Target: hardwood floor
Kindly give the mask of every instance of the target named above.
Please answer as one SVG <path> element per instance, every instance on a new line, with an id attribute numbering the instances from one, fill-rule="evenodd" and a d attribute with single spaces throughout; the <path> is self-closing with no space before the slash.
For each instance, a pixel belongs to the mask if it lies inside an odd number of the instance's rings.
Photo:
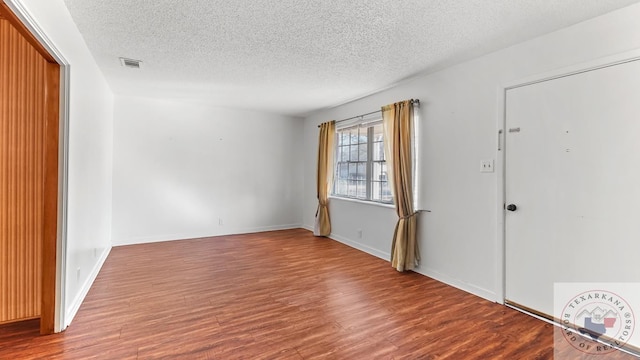
<path id="1" fill-rule="evenodd" d="M 500 305 L 489 302 L 416 273 L 397 273 L 387 262 L 328 239 L 313 237 L 309 230 L 292 230 L 116 247 L 111 253 L 71 326 L 61 334 L 39 336 L 37 320 L 0 328 L 0 359 L 549 359 L 553 358 L 553 326 Z M 616 358 L 633 358 L 619 353 Z"/>

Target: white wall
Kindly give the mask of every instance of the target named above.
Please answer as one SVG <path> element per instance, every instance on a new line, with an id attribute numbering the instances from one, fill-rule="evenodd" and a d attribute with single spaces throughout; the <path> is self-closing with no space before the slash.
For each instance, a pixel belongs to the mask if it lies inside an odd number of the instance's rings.
<path id="1" fill-rule="evenodd" d="M 332 119 L 339 119 L 369 112 L 389 103 L 411 98 L 420 98 L 421 136 L 422 142 L 420 183 L 423 193 L 423 206 L 433 212 L 420 214 L 419 242 L 423 261 L 417 271 L 491 300 L 502 300 L 502 285 L 499 274 L 503 261 L 499 254 L 501 213 L 498 209 L 499 173 L 479 173 L 480 159 L 498 159 L 497 132 L 502 117 L 499 93 L 504 85 L 529 76 L 615 54 L 640 48 L 640 3 L 597 18 L 414 80 L 349 104 L 312 114 L 305 120 L 304 139 L 304 226 L 311 229 L 316 208 L 315 189 L 315 172 L 318 123 Z M 391 209 L 331 199 L 330 209 L 333 225 L 332 237 L 388 260 L 396 214 Z M 356 228 L 362 228 L 362 239 L 357 238 Z"/>
<path id="2" fill-rule="evenodd" d="M 16 2 L 21 3 L 50 40 L 70 64 L 69 154 L 68 193 L 68 231 L 66 250 L 66 291 L 65 295 L 66 323 L 70 322 L 82 301 L 103 261 L 111 247 L 112 149 L 113 121 L 113 96 L 106 82 L 75 25 L 62 0 L 21 0 Z"/>
<path id="3" fill-rule="evenodd" d="M 204 105 L 167 100 L 116 96 L 115 111 L 113 186 L 113 244 L 117 245 L 299 227 L 301 223 L 302 166 L 301 137 L 303 124 L 300 119 L 284 116 L 211 107 Z"/>

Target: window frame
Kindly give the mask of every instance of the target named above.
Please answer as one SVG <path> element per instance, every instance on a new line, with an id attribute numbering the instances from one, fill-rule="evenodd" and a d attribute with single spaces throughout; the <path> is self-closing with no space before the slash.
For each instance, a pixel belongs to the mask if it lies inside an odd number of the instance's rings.
<path id="1" fill-rule="evenodd" d="M 379 117 L 365 122 L 363 121 L 345 126 L 340 128 L 336 128 L 336 136 L 334 154 L 333 184 L 331 190 L 330 196 L 336 198 L 357 201 L 386 206 L 393 206 L 394 202 L 392 194 L 388 200 L 383 200 L 380 193 L 380 199 L 375 199 L 373 193 L 374 183 L 380 183 L 381 188 L 384 183 L 391 193 L 388 176 L 384 181 L 374 179 L 374 169 L 375 163 L 381 163 L 381 174 L 383 168 L 386 169 L 386 155 L 384 152 L 384 135 L 381 141 L 375 141 L 374 135 L 376 126 L 382 126 L 383 120 Z M 339 180 L 345 180 L 349 181 L 349 179 L 341 179 L 339 175 L 341 162 L 349 165 L 355 163 L 357 168 L 358 164 L 365 163 L 365 197 L 358 196 L 357 186 L 354 197 L 348 194 L 337 193 L 337 188 Z M 341 148 L 348 147 L 350 156 L 350 147 L 354 145 L 351 142 L 346 146 L 340 142 L 343 132 L 354 128 L 359 129 L 366 129 L 366 155 L 366 161 L 360 161 L 359 156 L 357 161 L 348 160 L 344 161 L 340 158 Z M 381 143 L 383 151 L 381 155 L 382 159 L 375 160 L 375 143 Z M 359 147 L 362 145 L 359 141 L 355 145 Z M 357 135 L 360 136 L 360 130 Z"/>

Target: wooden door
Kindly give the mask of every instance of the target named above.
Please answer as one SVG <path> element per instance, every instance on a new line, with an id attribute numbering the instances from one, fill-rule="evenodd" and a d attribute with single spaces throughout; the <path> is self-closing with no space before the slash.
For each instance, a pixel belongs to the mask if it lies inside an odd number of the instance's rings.
<path id="1" fill-rule="evenodd" d="M 640 280 L 640 268 L 637 261 L 640 249 L 640 62 L 637 60 L 507 90 L 505 188 L 507 205 L 517 206 L 506 212 L 505 226 L 506 282 L 506 302 L 547 317 L 553 317 L 554 283 L 569 282 L 636 282 Z"/>
<path id="2" fill-rule="evenodd" d="M 55 285 L 57 229 L 59 106 L 60 69 L 53 59 L 26 29 L 4 3 L 0 3 L 0 10 L 0 324 L 28 319 L 41 318 L 41 333 L 52 333 L 54 329 L 55 307 Z"/>

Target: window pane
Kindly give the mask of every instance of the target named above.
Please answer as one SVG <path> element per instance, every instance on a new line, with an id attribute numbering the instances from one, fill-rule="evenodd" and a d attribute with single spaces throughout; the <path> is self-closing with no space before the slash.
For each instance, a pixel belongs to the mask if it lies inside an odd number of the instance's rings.
<path id="1" fill-rule="evenodd" d="M 385 182 L 381 183 L 382 188 L 381 193 L 381 199 L 379 200 L 386 202 L 392 202 L 393 199 L 391 191 L 388 185 L 388 182 Z"/>
<path id="2" fill-rule="evenodd" d="M 373 181 L 372 184 L 372 200 L 380 201 L 381 199 L 381 187 L 380 182 L 376 181 Z"/>
<path id="3" fill-rule="evenodd" d="M 366 198 L 366 181 L 358 181 L 357 184 L 357 194 L 356 196 L 360 198 Z"/>
<path id="4" fill-rule="evenodd" d="M 382 142 L 374 142 L 373 145 L 373 160 L 375 161 L 384 160 L 384 143 Z"/>
<path id="5" fill-rule="evenodd" d="M 367 145 L 366 143 L 358 146 L 359 157 L 359 161 L 367 161 Z"/>
<path id="6" fill-rule="evenodd" d="M 343 195 L 346 194 L 347 188 L 347 184 L 346 180 L 339 180 L 335 182 L 335 190 L 334 188 L 335 194 Z"/>
<path id="7" fill-rule="evenodd" d="M 373 160 L 384 160 L 383 132 L 383 128 L 381 123 L 373 125 L 373 140 L 372 138 L 373 144 Z"/>
<path id="8" fill-rule="evenodd" d="M 382 174 L 382 168 L 381 163 L 377 162 L 374 162 L 373 165 L 373 169 L 371 181 L 379 181 L 384 180 L 381 178 Z"/>
<path id="9" fill-rule="evenodd" d="M 338 177 L 341 179 L 347 179 L 348 177 L 348 164 L 346 163 L 341 163 L 339 166 L 339 167 Z"/>
<path id="10" fill-rule="evenodd" d="M 346 195 L 348 196 L 355 197 L 357 192 L 357 181 L 353 180 L 349 180 L 347 183 L 347 190 Z"/>
<path id="11" fill-rule="evenodd" d="M 373 170 L 372 181 L 386 181 L 388 180 L 386 163 L 384 162 L 374 162 L 373 165 Z"/>
<path id="12" fill-rule="evenodd" d="M 350 180 L 354 180 L 357 179 L 357 163 L 349 163 L 348 177 Z"/>
<path id="13" fill-rule="evenodd" d="M 340 156 L 338 157 L 339 161 L 348 161 L 349 159 L 349 146 L 341 146 L 340 149 Z"/>
<path id="14" fill-rule="evenodd" d="M 368 140 L 367 139 L 367 134 L 368 128 L 364 127 L 360 128 L 359 129 L 359 136 L 358 143 L 361 144 L 366 144 Z"/>
<path id="15" fill-rule="evenodd" d="M 358 145 L 353 145 L 351 146 L 350 147 L 350 161 L 355 162 L 359 161 L 358 160 Z"/>
<path id="16" fill-rule="evenodd" d="M 357 179 L 360 180 L 366 180 L 366 163 L 358 163 L 357 166 Z"/>
<path id="17" fill-rule="evenodd" d="M 353 144 L 357 144 L 358 142 L 358 128 L 356 128 L 350 130 L 350 143 Z"/>

